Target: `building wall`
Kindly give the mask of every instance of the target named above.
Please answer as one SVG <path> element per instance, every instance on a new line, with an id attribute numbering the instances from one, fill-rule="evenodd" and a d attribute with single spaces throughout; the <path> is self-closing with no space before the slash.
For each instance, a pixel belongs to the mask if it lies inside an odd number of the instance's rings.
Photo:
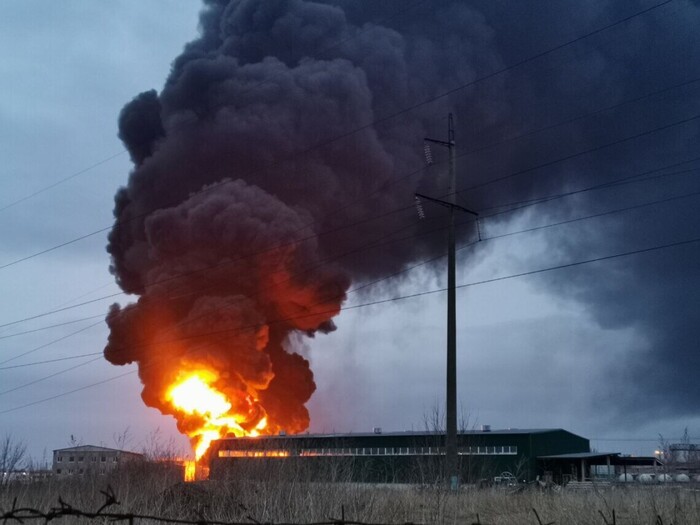
<path id="1" fill-rule="evenodd" d="M 52 471 L 55 476 L 62 477 L 108 474 L 114 470 L 123 462 L 142 458 L 142 455 L 113 449 L 102 449 L 95 447 L 90 449 L 86 449 L 79 447 L 65 449 L 54 450 L 53 455 L 53 460 Z"/>
<path id="2" fill-rule="evenodd" d="M 564 454 L 590 452 L 590 444 L 589 440 L 564 430 L 557 430 L 552 432 L 542 433 L 535 433 L 531 435 L 530 463 L 533 474 L 528 478 L 533 480 L 535 476 L 544 474 L 542 463 L 537 461 L 536 457 Z"/>
<path id="3" fill-rule="evenodd" d="M 444 478 L 444 434 L 417 433 L 331 436 L 278 436 L 258 438 L 241 438 L 220 440 L 213 443 L 209 454 L 210 476 L 213 480 L 231 476 L 253 478 L 291 476 L 316 480 L 431 483 Z M 509 472 L 520 479 L 532 480 L 538 474 L 536 457 L 540 455 L 589 451 L 588 440 L 564 431 L 553 430 L 544 432 L 474 432 L 459 434 L 458 439 L 459 463 L 463 481 L 490 480 L 504 472 Z"/>

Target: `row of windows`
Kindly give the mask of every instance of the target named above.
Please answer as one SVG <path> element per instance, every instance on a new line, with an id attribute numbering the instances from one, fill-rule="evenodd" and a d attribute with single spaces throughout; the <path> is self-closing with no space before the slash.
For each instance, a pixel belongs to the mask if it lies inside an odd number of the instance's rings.
<path id="1" fill-rule="evenodd" d="M 66 469 L 64 473 L 62 469 L 58 468 L 60 469 L 56 469 L 56 473 L 59 474 L 66 474 L 71 475 L 76 473 L 76 469 Z M 77 469 L 77 473 L 79 474 L 83 474 L 85 473 L 85 469 L 80 468 L 82 469 Z M 104 467 L 99 470 L 100 474 L 105 474 L 105 469 Z"/>
<path id="2" fill-rule="evenodd" d="M 386 456 L 409 455 L 441 455 L 445 453 L 443 447 L 360 447 L 356 448 L 328 448 L 302 449 L 298 451 L 278 450 L 219 450 L 218 457 L 286 457 L 293 455 L 308 457 L 313 456 Z M 458 455 L 517 455 L 517 446 L 506 446 L 475 446 L 458 448 Z"/>
<path id="3" fill-rule="evenodd" d="M 511 446 L 507 445 L 505 446 L 491 446 L 469 447 L 464 447 L 467 451 L 463 454 L 474 455 L 516 455 L 518 452 L 517 446 Z M 461 450 L 459 453 L 462 454 Z"/>
<path id="4" fill-rule="evenodd" d="M 77 462 L 81 462 L 85 461 L 84 456 L 77 456 Z M 68 456 L 68 462 L 75 462 L 75 456 Z M 97 456 L 92 456 L 88 458 L 92 462 L 97 462 Z M 107 456 L 101 456 L 100 459 L 101 462 L 107 462 Z M 57 456 L 57 462 L 63 462 L 63 456 Z M 117 456 L 111 458 L 111 462 L 115 462 L 119 461 Z"/>

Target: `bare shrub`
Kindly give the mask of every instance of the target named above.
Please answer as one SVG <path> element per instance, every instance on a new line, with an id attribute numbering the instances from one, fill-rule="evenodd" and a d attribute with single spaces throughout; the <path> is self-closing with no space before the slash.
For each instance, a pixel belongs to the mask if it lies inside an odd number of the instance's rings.
<path id="1" fill-rule="evenodd" d="M 12 434 L 6 434 L 0 440 L 0 486 L 5 486 L 10 483 L 13 479 L 15 472 L 23 468 L 26 457 L 26 444 L 13 438 Z"/>
<path id="2" fill-rule="evenodd" d="M 142 454 L 149 460 L 156 461 L 171 460 L 175 460 L 183 456 L 182 451 L 178 448 L 174 439 L 172 436 L 166 438 L 159 427 L 155 430 L 150 432 L 142 443 Z M 126 432 L 128 434 L 128 428 Z"/>

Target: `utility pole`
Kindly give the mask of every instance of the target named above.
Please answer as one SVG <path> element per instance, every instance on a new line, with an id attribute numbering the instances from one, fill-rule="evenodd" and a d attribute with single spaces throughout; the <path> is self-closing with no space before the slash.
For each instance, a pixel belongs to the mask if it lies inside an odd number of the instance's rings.
<path id="1" fill-rule="evenodd" d="M 448 200 L 437 199 L 420 194 L 415 194 L 421 214 L 420 199 L 425 199 L 449 208 L 448 245 L 448 279 L 447 314 L 447 362 L 446 385 L 446 428 L 445 451 L 445 473 L 449 477 L 451 490 L 456 490 L 459 486 L 460 474 L 457 445 L 457 389 L 456 356 L 456 261 L 455 234 L 455 211 L 459 210 L 478 217 L 477 213 L 460 206 L 456 202 L 456 168 L 455 135 L 453 117 L 451 112 L 448 117 L 448 140 L 444 141 L 428 138 L 424 139 L 426 143 L 434 143 L 448 148 L 449 156 L 448 179 L 449 187 Z M 429 164 L 431 161 L 429 147 L 425 147 Z"/>

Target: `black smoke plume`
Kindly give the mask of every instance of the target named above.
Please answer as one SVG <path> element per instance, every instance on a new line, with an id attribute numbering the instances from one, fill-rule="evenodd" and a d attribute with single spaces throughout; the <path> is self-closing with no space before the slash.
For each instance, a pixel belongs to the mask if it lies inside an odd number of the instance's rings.
<path id="1" fill-rule="evenodd" d="M 448 96 L 437 96 L 649 6 L 643 2 L 582 4 L 571 0 L 547 8 L 515 1 L 507 7 L 491 2 L 378 2 L 281 0 L 206 0 L 200 19 L 201 36 L 185 46 L 160 92 L 145 91 L 125 106 L 119 120 L 120 135 L 135 162 L 128 184 L 115 195 L 115 224 L 109 238 L 112 270 L 124 291 L 138 296 L 137 302 L 123 308 L 114 305 L 107 320 L 112 332 L 104 355 L 115 364 L 139 362 L 145 403 L 164 409 L 158 396 L 181 364 L 199 361 L 224 372 L 221 388 L 238 398 L 253 391 L 278 428 L 297 432 L 309 425 L 305 404 L 315 387 L 308 363 L 301 355 L 300 335 L 330 331 L 352 282 L 386 276 L 414 261 L 444 252 L 444 239 L 439 222 L 420 223 L 411 207 L 415 190 L 440 196 L 447 191 L 441 168 L 421 170 L 423 137 L 443 138 L 447 111 L 455 113 L 460 146 L 476 153 L 459 156 L 461 189 L 570 155 L 573 159 L 459 194 L 461 203 L 479 209 L 603 183 L 693 157 L 698 141 L 697 121 L 581 155 L 574 154 L 683 119 L 700 110 L 697 84 L 514 140 L 502 140 L 700 76 L 696 6 L 688 1 L 662 8 Z M 601 326 L 635 328 L 648 342 L 609 376 L 632 385 L 620 401 L 638 415 L 660 405 L 679 415 L 691 414 L 700 398 L 695 372 L 698 368 L 700 249 L 696 244 L 586 270 L 541 278 L 543 287 L 583 302 Z M 590 227 L 548 236 L 549 253 L 531 256 L 534 267 L 618 252 L 690 237 L 700 232 L 696 201 L 685 200 L 669 211 L 620 213 Z M 697 191 L 697 176 L 671 176 L 553 202 L 529 211 L 551 220 Z M 520 216 L 515 213 L 489 221 L 494 229 Z M 462 242 L 474 233 L 471 226 L 458 230 Z"/>
<path id="2" fill-rule="evenodd" d="M 355 280 L 381 277 L 399 270 L 417 257 L 444 252 L 444 235 L 423 235 L 411 203 L 423 177 L 422 140 L 435 111 L 407 114 L 380 127 L 367 125 L 420 99 L 440 93 L 439 77 L 455 85 L 475 79 L 479 71 L 499 66 L 497 57 L 489 51 L 492 35 L 477 12 L 456 2 L 437 14 L 423 9 L 438 24 L 449 23 L 453 31 L 421 38 L 407 37 L 398 30 L 371 20 L 351 19 L 341 5 L 299 0 L 261 2 L 257 1 L 207 1 L 200 17 L 201 37 L 188 45 L 176 61 L 162 91 L 141 93 L 125 106 L 119 118 L 120 135 L 135 164 L 127 185 L 116 194 L 115 224 L 109 238 L 112 270 L 124 291 L 138 296 L 137 302 L 125 307 L 113 306 L 107 319 L 111 332 L 105 355 L 114 364 L 138 362 L 145 403 L 171 414 L 163 395 L 180 371 L 201 365 L 219 372 L 216 387 L 241 404 L 234 409 L 250 414 L 244 423 L 253 425 L 264 411 L 270 422 L 268 430 L 302 431 L 310 421 L 304 405 L 316 387 L 307 360 L 299 354 L 301 339 L 291 335 L 331 331 L 350 284 Z M 444 182 L 432 173 L 422 187 L 438 192 Z M 481 121 L 493 120 L 493 108 L 485 107 L 475 112 Z M 469 68 L 450 68 L 449 60 L 469 60 Z M 457 28 L 467 26 L 474 30 L 456 38 Z M 187 432 L 189 422 L 180 421 L 180 429 Z M 362 131 L 331 141 L 361 127 Z M 417 15 L 407 10 L 407 22 Z"/>

